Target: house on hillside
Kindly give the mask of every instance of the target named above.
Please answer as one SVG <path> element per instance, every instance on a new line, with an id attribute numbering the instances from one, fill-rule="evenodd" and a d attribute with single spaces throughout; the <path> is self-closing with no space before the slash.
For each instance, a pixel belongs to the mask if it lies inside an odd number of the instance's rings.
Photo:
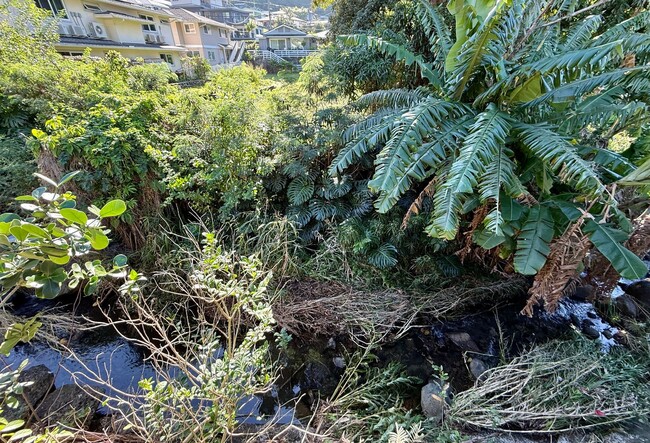
<path id="1" fill-rule="evenodd" d="M 281 25 L 263 34 L 259 41 L 259 46 L 261 51 L 280 51 L 284 54 L 283 56 L 292 57 L 291 51 L 295 51 L 295 56 L 300 57 L 304 56 L 309 52 L 317 49 L 317 38 L 302 31 L 287 25 Z"/>
<path id="2" fill-rule="evenodd" d="M 81 55 L 89 47 L 91 56 L 104 57 L 108 51 L 115 50 L 121 53 L 124 57 L 158 63 L 167 62 L 173 70 L 181 69 L 181 55 L 187 50 L 175 44 L 171 24 L 172 15 L 158 3 L 145 0 L 35 0 L 39 7 L 50 10 L 54 14 L 63 14 L 59 24 L 60 41 L 54 46 L 61 54 L 69 56 Z"/>
<path id="3" fill-rule="evenodd" d="M 226 24 L 235 28 L 231 35 L 232 40 L 255 40 L 262 32 L 261 28 L 250 29 L 249 23 L 254 19 L 254 10 L 233 5 L 224 6 L 222 0 L 171 0 L 173 7 L 187 10 L 218 22 Z"/>
<path id="4" fill-rule="evenodd" d="M 187 49 L 186 55 L 204 57 L 213 66 L 230 63 L 235 63 L 240 61 L 245 49 L 243 42 L 233 43 L 231 36 L 236 29 L 224 23 L 218 22 L 186 9 L 172 9 L 172 30 L 177 44 Z"/>

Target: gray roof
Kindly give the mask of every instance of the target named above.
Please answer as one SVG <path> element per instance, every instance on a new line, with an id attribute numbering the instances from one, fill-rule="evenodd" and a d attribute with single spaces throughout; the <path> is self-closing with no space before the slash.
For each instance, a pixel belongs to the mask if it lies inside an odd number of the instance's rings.
<path id="1" fill-rule="evenodd" d="M 292 27 L 285 25 L 281 25 L 267 32 L 263 33 L 263 37 L 282 36 L 295 36 L 304 37 L 308 34 L 304 32 Z"/>

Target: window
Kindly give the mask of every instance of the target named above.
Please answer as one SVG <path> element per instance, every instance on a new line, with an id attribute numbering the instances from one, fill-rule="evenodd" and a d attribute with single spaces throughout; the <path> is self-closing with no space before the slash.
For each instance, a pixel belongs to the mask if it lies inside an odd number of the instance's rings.
<path id="1" fill-rule="evenodd" d="M 166 62 L 170 64 L 173 64 L 173 59 L 171 54 L 160 54 L 160 58 Z"/>
<path id="2" fill-rule="evenodd" d="M 184 29 L 185 33 L 190 34 L 195 34 L 196 32 L 195 25 L 192 23 L 185 23 L 184 25 Z"/>
<path id="3" fill-rule="evenodd" d="M 156 26 L 157 25 L 153 24 L 154 20 L 153 17 L 144 15 L 139 15 L 140 19 L 146 20 L 152 22 L 151 24 L 143 24 L 142 27 L 143 31 L 150 32 L 157 32 Z"/>
<path id="4" fill-rule="evenodd" d="M 38 7 L 49 10 L 56 15 L 62 12 L 64 17 L 68 17 L 65 13 L 65 8 L 61 0 L 35 0 Z"/>
<path id="5" fill-rule="evenodd" d="M 219 35 L 220 37 L 224 37 L 225 32 L 221 29 L 219 29 Z"/>
<path id="6" fill-rule="evenodd" d="M 83 56 L 83 53 L 81 52 L 73 52 L 63 51 L 58 53 L 63 56 L 68 56 L 79 57 Z"/>
<path id="7" fill-rule="evenodd" d="M 101 8 L 96 5 L 90 4 L 83 4 L 83 6 L 85 10 L 89 10 L 95 12 L 100 12 L 102 11 Z"/>
<path id="8" fill-rule="evenodd" d="M 199 57 L 200 55 L 199 51 L 187 51 L 186 54 L 187 57 Z"/>
<path id="9" fill-rule="evenodd" d="M 203 32 L 205 34 L 210 35 L 212 34 L 212 30 L 207 26 L 202 26 Z"/>
<path id="10" fill-rule="evenodd" d="M 216 56 L 214 52 L 215 51 L 208 51 L 207 50 L 208 60 L 212 61 L 216 61 Z"/>

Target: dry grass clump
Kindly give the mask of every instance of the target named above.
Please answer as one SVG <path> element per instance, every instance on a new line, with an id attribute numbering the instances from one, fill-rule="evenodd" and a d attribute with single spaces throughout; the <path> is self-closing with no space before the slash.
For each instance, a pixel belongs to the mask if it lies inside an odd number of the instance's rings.
<path id="1" fill-rule="evenodd" d="M 414 319 L 414 311 L 406 294 L 398 290 L 386 290 L 374 292 L 356 290 L 345 284 L 333 281 L 327 282 L 312 280 L 291 280 L 284 287 L 284 293 L 273 306 L 273 313 L 277 324 L 296 336 L 313 335 L 334 335 L 348 333 L 352 336 L 361 336 L 369 334 L 386 334 L 400 326 L 408 325 Z"/>
<path id="2" fill-rule="evenodd" d="M 485 373 L 474 387 L 456 396 L 450 411 L 450 418 L 455 423 L 488 430 L 527 433 L 555 433 L 609 426 L 621 422 L 650 414 L 650 388 L 646 383 L 650 367 L 646 356 L 638 356 L 626 350 L 614 350 L 607 354 L 600 354 L 597 344 L 581 339 L 571 341 L 551 342 L 537 347 L 507 364 L 492 369 Z"/>

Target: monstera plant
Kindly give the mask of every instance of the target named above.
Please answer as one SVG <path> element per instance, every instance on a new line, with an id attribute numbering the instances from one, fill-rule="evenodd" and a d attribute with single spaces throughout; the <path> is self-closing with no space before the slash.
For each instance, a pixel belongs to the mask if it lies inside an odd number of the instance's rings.
<path id="1" fill-rule="evenodd" d="M 576 233 L 583 255 L 574 260 L 576 269 L 586 250 L 584 245 L 595 246 L 623 277 L 640 279 L 648 272 L 640 258 L 622 246 L 633 226 L 617 205 L 615 182 L 635 170 L 627 159 L 606 147 L 614 134 L 638 135 L 648 123 L 648 94 L 650 90 L 650 34 L 646 33 L 650 20 L 650 12 L 634 10 L 635 15 L 603 30 L 601 15 L 590 15 L 601 2 L 579 8 L 573 0 L 452 0 L 447 6 L 449 15 L 424 0 L 419 1 L 416 18 L 427 31 L 433 58 L 411 52 L 409 48 L 373 35 L 342 36 L 344 44 L 370 46 L 419 71 L 425 85 L 413 90 L 396 89 L 372 92 L 360 98 L 356 104 L 371 111 L 368 116 L 343 133 L 345 144 L 329 167 L 331 176 L 341 176 L 371 155 L 376 166 L 369 187 L 376 194 L 375 209 L 381 213 L 391 210 L 407 191 L 420 192 L 406 216 L 429 209 L 427 234 L 451 241 L 465 225 L 474 243 L 510 261 L 518 273 L 529 275 L 540 274 L 553 252 L 553 245 Z"/>

